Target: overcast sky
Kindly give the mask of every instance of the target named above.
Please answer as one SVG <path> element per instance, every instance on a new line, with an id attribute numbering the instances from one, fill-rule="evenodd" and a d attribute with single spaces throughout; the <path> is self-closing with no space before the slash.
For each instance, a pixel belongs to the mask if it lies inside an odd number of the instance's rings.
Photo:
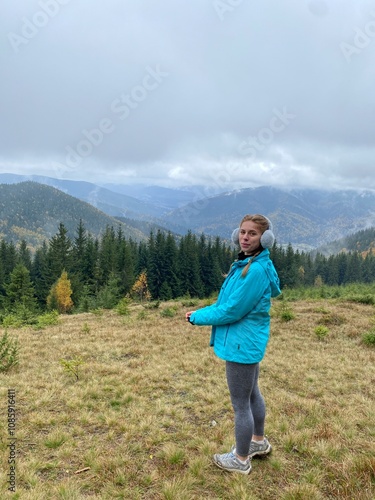
<path id="1" fill-rule="evenodd" d="M 143 183 L 174 187 L 201 184 L 217 190 L 259 186 L 375 189 L 375 1 L 354 0 L 87 0 L 9 0 L 2 3 L 0 24 L 1 44 L 0 172 L 47 175 L 53 177 L 94 182 Z"/>

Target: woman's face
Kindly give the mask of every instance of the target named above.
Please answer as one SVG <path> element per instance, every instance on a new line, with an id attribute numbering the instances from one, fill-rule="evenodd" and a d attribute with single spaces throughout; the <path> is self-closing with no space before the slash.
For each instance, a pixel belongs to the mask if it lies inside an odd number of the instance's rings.
<path id="1" fill-rule="evenodd" d="M 241 251 L 243 251 L 246 255 L 250 255 L 258 249 L 260 245 L 260 239 L 262 234 L 259 226 L 252 221 L 246 221 L 241 224 L 239 235 L 239 240 Z"/>

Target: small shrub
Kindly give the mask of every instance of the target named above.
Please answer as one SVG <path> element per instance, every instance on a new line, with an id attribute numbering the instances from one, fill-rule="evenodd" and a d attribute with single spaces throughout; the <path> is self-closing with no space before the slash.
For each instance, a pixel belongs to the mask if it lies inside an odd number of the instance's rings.
<path id="1" fill-rule="evenodd" d="M 182 300 L 182 306 L 187 307 L 194 307 L 198 305 L 198 300 L 196 299 L 185 299 L 187 300 Z"/>
<path id="2" fill-rule="evenodd" d="M 95 308 L 91 310 L 91 313 L 97 316 L 103 316 L 104 311 L 103 310 L 102 308 Z"/>
<path id="3" fill-rule="evenodd" d="M 290 310 L 283 310 L 280 317 L 282 321 L 287 322 L 292 320 L 295 319 L 295 314 Z"/>
<path id="4" fill-rule="evenodd" d="M 176 315 L 176 311 L 175 309 L 171 307 L 167 307 L 167 308 L 161 311 L 160 314 L 163 317 L 174 317 Z"/>
<path id="5" fill-rule="evenodd" d="M 77 357 L 79 358 L 75 358 L 68 360 L 64 359 L 60 359 L 60 363 L 66 372 L 71 375 L 75 377 L 76 381 L 78 381 L 79 377 L 79 369 L 83 362 L 82 357 Z"/>
<path id="6" fill-rule="evenodd" d="M 15 314 L 7 314 L 3 319 L 2 325 L 6 328 L 11 327 L 15 328 L 19 328 L 23 326 L 25 326 L 25 322 Z"/>
<path id="7" fill-rule="evenodd" d="M 147 317 L 148 316 L 146 311 L 142 310 L 138 313 L 137 318 L 137 319 L 142 320 L 146 319 Z"/>
<path id="8" fill-rule="evenodd" d="M 279 313 L 281 321 L 286 322 L 290 321 L 294 319 L 295 319 L 295 315 L 292 310 L 287 304 L 283 303 Z"/>
<path id="9" fill-rule="evenodd" d="M 16 341 L 8 337 L 7 330 L 5 332 L 0 340 L 0 372 L 6 372 L 18 364 L 19 348 L 17 339 Z"/>
<path id="10" fill-rule="evenodd" d="M 11 310 L 5 310 L 1 317 L 1 323 L 5 328 L 10 327 L 19 328 L 24 326 L 31 325 L 35 324 L 37 320 L 35 311 L 30 309 L 23 304 L 19 304 L 14 306 Z"/>
<path id="11" fill-rule="evenodd" d="M 154 301 L 147 303 L 143 304 L 143 307 L 147 309 L 155 309 L 159 308 L 160 304 L 160 301 Z"/>
<path id="12" fill-rule="evenodd" d="M 35 327 L 37 329 L 42 329 L 48 326 L 50 326 L 58 324 L 59 318 L 59 314 L 57 310 L 53 310 L 37 317 L 37 321 Z"/>
<path id="13" fill-rule="evenodd" d="M 329 329 L 326 327 L 322 325 L 320 325 L 316 327 L 314 331 L 317 337 L 321 340 L 322 340 L 326 337 L 329 332 Z"/>
<path id="14" fill-rule="evenodd" d="M 370 330 L 372 331 L 365 332 L 362 336 L 362 340 L 365 345 L 370 346 L 375 346 L 375 330 Z"/>
<path id="15" fill-rule="evenodd" d="M 370 305 L 374 305 L 375 303 L 375 299 L 374 295 L 370 294 L 366 294 L 364 295 L 349 295 L 347 298 L 348 301 L 358 303 Z"/>
<path id="16" fill-rule="evenodd" d="M 130 314 L 129 307 L 130 302 L 131 302 L 129 298 L 123 297 L 119 302 L 116 307 L 116 310 L 119 315 L 128 315 Z"/>
<path id="17" fill-rule="evenodd" d="M 83 326 L 81 331 L 83 332 L 81 333 L 86 333 L 86 334 L 90 333 L 90 328 L 88 324 L 87 323 L 86 321 Z"/>

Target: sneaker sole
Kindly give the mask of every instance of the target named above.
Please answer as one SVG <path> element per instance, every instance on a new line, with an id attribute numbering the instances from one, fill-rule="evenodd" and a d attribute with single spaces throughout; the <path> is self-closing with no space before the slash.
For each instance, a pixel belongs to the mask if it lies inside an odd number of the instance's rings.
<path id="1" fill-rule="evenodd" d="M 249 454 L 249 457 L 260 456 L 262 456 L 271 453 L 272 449 L 272 447 L 270 444 L 267 448 L 267 449 L 259 451 L 253 452 L 253 454 Z"/>
<path id="2" fill-rule="evenodd" d="M 249 468 L 245 470 L 237 469 L 229 469 L 223 466 L 215 459 L 216 455 L 214 455 L 213 460 L 214 464 L 219 468 L 222 470 L 229 472 L 237 472 L 245 475 L 250 474 L 252 468 L 250 465 Z"/>

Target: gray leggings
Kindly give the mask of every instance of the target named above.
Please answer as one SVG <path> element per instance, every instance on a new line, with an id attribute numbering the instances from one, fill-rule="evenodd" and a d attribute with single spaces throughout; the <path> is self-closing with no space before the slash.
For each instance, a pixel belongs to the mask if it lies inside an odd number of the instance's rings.
<path id="1" fill-rule="evenodd" d="M 226 375 L 232 404 L 235 416 L 235 428 L 236 450 L 237 454 L 241 456 L 247 456 L 252 435 L 263 436 L 266 409 L 264 399 L 258 387 L 259 363 L 253 364 L 244 364 L 226 361 Z"/>

